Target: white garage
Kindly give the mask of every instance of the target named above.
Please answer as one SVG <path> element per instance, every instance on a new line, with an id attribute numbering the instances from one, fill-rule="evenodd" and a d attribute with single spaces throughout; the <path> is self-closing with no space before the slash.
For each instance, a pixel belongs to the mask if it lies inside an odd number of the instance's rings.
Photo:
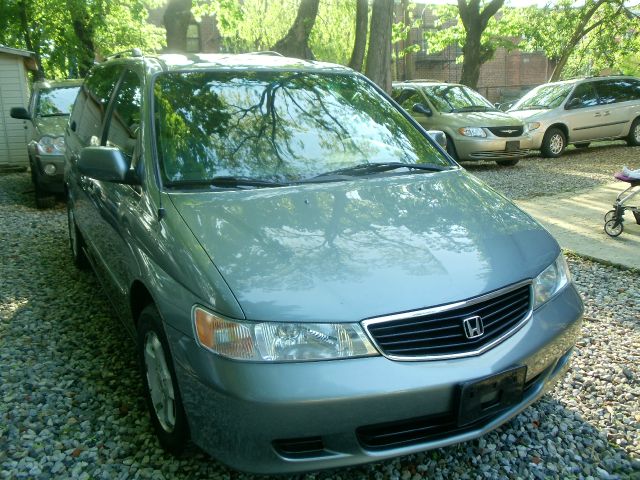
<path id="1" fill-rule="evenodd" d="M 27 134 L 31 126 L 28 121 L 10 118 L 10 111 L 12 107 L 27 107 L 29 96 L 29 86 L 26 75 L 28 70 L 36 70 L 36 66 L 33 52 L 11 48 L 0 45 L 0 169 L 11 167 L 27 167 L 28 163 L 26 143 L 27 143 Z"/>

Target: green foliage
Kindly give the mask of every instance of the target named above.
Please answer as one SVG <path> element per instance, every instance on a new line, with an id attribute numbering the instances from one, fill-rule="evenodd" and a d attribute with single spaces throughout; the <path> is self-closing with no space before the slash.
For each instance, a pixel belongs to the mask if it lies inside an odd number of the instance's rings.
<path id="1" fill-rule="evenodd" d="M 99 57 L 136 47 L 148 52 L 154 52 L 162 47 L 164 40 L 164 30 L 147 23 L 148 7 L 157 5 L 158 0 L 153 3 L 140 0 L 120 0 L 116 1 L 100 0 L 89 2 L 82 0 L 0 0 L 0 42 L 10 47 L 34 50 L 38 56 L 47 78 L 57 79 L 77 76 L 87 42 L 93 46 L 93 51 L 87 52 L 92 58 L 95 53 Z M 87 35 L 84 39 L 79 38 L 78 29 Z"/>
<path id="2" fill-rule="evenodd" d="M 587 11 L 597 5 L 595 0 L 587 0 L 583 6 L 576 6 L 572 0 L 561 0 L 541 9 L 534 7 L 523 9 L 513 15 L 510 22 L 517 26 L 523 37 L 519 47 L 526 51 L 543 51 L 551 60 L 559 60 L 565 55 L 569 55 L 566 65 L 562 71 L 561 78 L 568 78 L 580 75 L 597 74 L 604 70 L 610 70 L 614 72 L 635 72 L 629 52 L 637 52 L 640 45 L 636 33 L 640 25 L 638 18 L 629 14 L 622 6 L 621 0 L 611 0 L 603 2 L 589 20 L 585 23 Z M 571 41 L 576 34 L 577 44 L 572 48 Z M 581 26 L 588 32 L 584 35 L 580 35 Z"/>
<path id="3" fill-rule="evenodd" d="M 451 46 L 462 46 L 466 38 L 466 33 L 460 17 L 457 5 L 439 5 L 434 7 L 433 13 L 436 18 L 434 28 L 426 31 L 424 36 L 427 44 L 427 53 L 432 54 L 439 53 Z M 481 53 L 482 63 L 491 59 L 497 49 L 501 47 L 511 51 L 517 46 L 512 39 L 516 33 L 516 27 L 508 20 L 515 9 L 505 7 L 500 10 L 499 14 L 490 19 L 481 37 Z M 464 57 L 460 54 L 456 59 L 456 63 L 462 63 Z"/>
<path id="4" fill-rule="evenodd" d="M 407 4 L 406 9 L 403 13 L 404 17 L 393 23 L 392 28 L 392 33 L 391 37 L 392 45 L 401 42 L 406 42 L 409 35 L 410 30 L 414 28 L 420 28 L 423 22 L 421 18 L 415 18 L 415 4 Z M 418 53 L 421 49 L 421 45 L 413 43 L 415 44 L 404 45 L 406 46 L 397 52 L 397 57 L 402 58 L 410 53 Z M 391 50 L 394 58 L 395 58 L 396 54 L 395 48 Z"/>

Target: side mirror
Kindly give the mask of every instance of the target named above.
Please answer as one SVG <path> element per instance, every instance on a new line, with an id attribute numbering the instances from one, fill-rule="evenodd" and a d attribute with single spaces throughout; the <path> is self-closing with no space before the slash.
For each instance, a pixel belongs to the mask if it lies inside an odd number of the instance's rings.
<path id="1" fill-rule="evenodd" d="M 565 107 L 565 109 L 572 109 L 577 108 L 582 105 L 582 101 L 578 97 L 574 97 L 568 101 Z"/>
<path id="2" fill-rule="evenodd" d="M 433 113 L 431 109 L 423 104 L 419 103 L 417 103 L 413 105 L 412 110 L 414 113 L 420 113 L 425 115 L 429 117 L 433 115 Z"/>
<path id="3" fill-rule="evenodd" d="M 77 165 L 80 173 L 94 179 L 109 182 L 127 184 L 139 184 L 139 180 L 133 171 L 130 170 L 130 161 L 119 148 L 98 146 L 96 147 L 87 147 L 82 150 Z"/>
<path id="4" fill-rule="evenodd" d="M 14 107 L 10 109 L 10 116 L 15 119 L 32 120 L 32 118 L 27 110 L 23 107 Z"/>
<path id="5" fill-rule="evenodd" d="M 447 144 L 447 140 L 446 135 L 443 131 L 437 130 L 428 130 L 427 133 L 444 149 L 446 149 Z"/>

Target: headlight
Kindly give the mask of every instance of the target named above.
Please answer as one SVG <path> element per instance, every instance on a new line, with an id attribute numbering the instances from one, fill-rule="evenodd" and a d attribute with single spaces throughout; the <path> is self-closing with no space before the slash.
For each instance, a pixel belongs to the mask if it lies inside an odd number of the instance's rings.
<path id="1" fill-rule="evenodd" d="M 539 307 L 555 295 L 561 289 L 571 281 L 570 273 L 564 256 L 561 253 L 556 260 L 540 274 L 535 278 L 533 283 L 534 291 L 534 309 Z"/>
<path id="2" fill-rule="evenodd" d="M 526 124 L 527 128 L 527 131 L 533 131 L 539 128 L 540 128 L 541 124 L 540 122 L 530 122 Z"/>
<path id="3" fill-rule="evenodd" d="M 38 141 L 37 145 L 38 153 L 50 155 L 55 154 L 62 154 L 65 152 L 65 148 L 64 137 L 56 137 L 44 136 Z"/>
<path id="4" fill-rule="evenodd" d="M 193 311 L 193 318 L 197 339 L 201 346 L 224 357 L 239 360 L 265 362 L 293 362 L 336 359 L 375 355 L 379 354 L 366 337 L 361 327 L 355 324 L 252 322 L 227 319 L 196 306 Z"/>
<path id="5" fill-rule="evenodd" d="M 458 129 L 458 131 L 461 135 L 471 137 L 485 137 L 487 136 L 485 132 L 482 128 L 476 127 L 465 127 Z"/>

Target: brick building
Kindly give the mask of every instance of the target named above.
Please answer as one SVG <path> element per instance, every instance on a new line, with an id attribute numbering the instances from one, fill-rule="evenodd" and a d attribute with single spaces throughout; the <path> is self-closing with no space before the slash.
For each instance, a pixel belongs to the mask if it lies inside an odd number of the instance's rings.
<path id="1" fill-rule="evenodd" d="M 516 50 L 509 52 L 503 48 L 499 48 L 492 59 L 482 65 L 477 90 L 492 102 L 509 101 L 518 98 L 531 88 L 547 81 L 552 73 L 554 65 L 542 52 L 527 53 Z M 403 59 L 399 59 L 393 73 L 398 80 L 413 79 L 432 79 L 454 83 L 459 82 L 463 64 L 457 64 L 456 59 L 461 53 L 461 49 L 456 45 L 450 46 L 443 51 L 435 54 L 427 54 L 424 32 L 434 28 L 436 18 L 428 8 L 421 6 L 416 9 L 416 15 L 422 15 L 423 27 L 410 30 L 408 44 L 417 44 L 422 47 L 420 52 L 408 55 Z"/>

